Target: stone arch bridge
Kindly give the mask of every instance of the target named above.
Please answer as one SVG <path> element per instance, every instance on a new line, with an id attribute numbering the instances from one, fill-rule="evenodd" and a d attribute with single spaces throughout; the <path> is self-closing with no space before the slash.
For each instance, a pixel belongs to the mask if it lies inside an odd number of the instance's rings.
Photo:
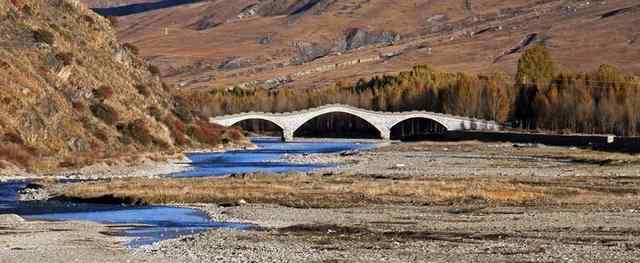
<path id="1" fill-rule="evenodd" d="M 396 112 L 381 112 L 362 109 L 351 106 L 338 104 L 331 104 L 299 111 L 279 113 L 250 112 L 214 117 L 210 118 L 210 122 L 229 127 L 244 120 L 263 120 L 271 122 L 278 126 L 283 130 L 283 141 L 292 141 L 296 130 L 309 121 L 321 115 L 332 113 L 346 113 L 360 118 L 372 125 L 379 131 L 382 139 L 390 140 L 392 128 L 402 122 L 411 119 L 428 119 L 436 122 L 444 127 L 447 131 L 460 130 L 499 130 L 503 127 L 496 122 L 424 111 Z"/>

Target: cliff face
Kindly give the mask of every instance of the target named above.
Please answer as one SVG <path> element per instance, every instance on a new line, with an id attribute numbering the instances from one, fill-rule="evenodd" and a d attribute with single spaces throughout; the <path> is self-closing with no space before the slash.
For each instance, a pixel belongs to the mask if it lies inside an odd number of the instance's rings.
<path id="1" fill-rule="evenodd" d="M 7 0 L 0 3 L 0 168 L 15 165 L 36 170 L 49 170 L 67 166 L 80 166 L 89 159 L 93 160 L 126 154 L 178 150 L 184 147 L 197 147 L 210 146 L 242 139 L 242 135 L 237 131 L 210 125 L 180 108 L 180 101 L 175 101 L 155 73 L 158 71 L 136 56 L 137 48 L 131 45 L 119 45 L 109 20 L 97 15 L 75 0 Z"/>

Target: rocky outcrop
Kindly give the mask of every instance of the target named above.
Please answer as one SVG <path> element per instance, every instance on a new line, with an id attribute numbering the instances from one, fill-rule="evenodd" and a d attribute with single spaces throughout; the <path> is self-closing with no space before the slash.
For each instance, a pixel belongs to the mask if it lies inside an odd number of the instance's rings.
<path id="1" fill-rule="evenodd" d="M 391 45 L 395 43 L 400 41 L 401 37 L 398 33 L 390 31 L 374 31 L 370 32 L 363 29 L 358 28 L 354 28 L 346 31 L 344 35 L 343 39 L 339 40 L 336 50 L 339 52 L 342 52 L 356 49 L 372 45 L 376 45 L 380 44 L 387 45 Z"/>
<path id="2" fill-rule="evenodd" d="M 527 47 L 536 42 L 539 40 L 539 34 L 537 33 L 533 33 L 529 34 L 524 38 L 515 46 L 510 49 L 505 51 L 494 60 L 494 64 L 500 61 L 503 57 L 516 53 L 524 51 Z"/>
<path id="3" fill-rule="evenodd" d="M 337 1 L 335 0 L 263 0 L 255 6 L 254 13 L 263 16 L 274 16 L 285 15 L 294 16 L 306 13 L 311 13 L 317 15 L 321 13 L 331 5 Z"/>
<path id="4" fill-rule="evenodd" d="M 293 64 L 301 64 L 312 61 L 325 56 L 329 54 L 332 50 L 328 47 L 326 47 L 321 44 L 315 43 L 299 42 L 294 45 L 295 55 L 290 62 Z"/>
<path id="5" fill-rule="evenodd" d="M 230 70 L 239 69 L 245 67 L 250 66 L 252 63 L 251 59 L 247 58 L 233 57 L 225 59 L 225 60 L 219 67 L 219 69 L 224 70 Z"/>
<path id="6" fill-rule="evenodd" d="M 172 152 L 189 146 L 200 147 L 205 145 L 196 145 L 223 134 L 225 129 L 212 127 L 202 128 L 196 123 L 191 113 L 177 108 L 174 98 L 148 63 L 137 56 L 137 48 L 132 45 L 122 45 L 118 43 L 110 21 L 94 13 L 76 0 L 43 1 L 39 0 L 22 0 L 18 1 L 0 1 L 0 43 L 23 43 L 19 46 L 0 45 L 0 149 L 0 169 L 11 168 L 6 163 L 36 171 L 47 171 L 89 165 L 92 161 L 124 155 L 166 151 Z"/>

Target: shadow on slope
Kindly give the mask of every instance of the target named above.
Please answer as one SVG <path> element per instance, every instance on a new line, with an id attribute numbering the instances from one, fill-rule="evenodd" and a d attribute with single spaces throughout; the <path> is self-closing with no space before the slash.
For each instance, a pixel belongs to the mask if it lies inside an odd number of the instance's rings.
<path id="1" fill-rule="evenodd" d="M 92 10 L 97 13 L 103 16 L 125 16 L 130 15 L 162 9 L 169 8 L 181 5 L 191 4 L 194 3 L 201 2 L 204 0 L 162 0 L 157 2 L 143 3 L 126 5 L 114 7 L 98 8 L 93 8 Z"/>

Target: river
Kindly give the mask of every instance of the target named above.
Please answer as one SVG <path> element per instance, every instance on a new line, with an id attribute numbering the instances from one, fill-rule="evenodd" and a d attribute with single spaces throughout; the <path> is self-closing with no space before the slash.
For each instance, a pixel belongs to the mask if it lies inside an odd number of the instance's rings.
<path id="1" fill-rule="evenodd" d="M 37 202 L 17 202 L 16 197 L 17 191 L 26 186 L 29 182 L 19 181 L 0 184 L 0 214 L 7 213 L 17 214 L 28 220 L 76 220 L 91 221 L 108 224 L 134 225 L 117 233 L 134 238 L 127 244 L 132 248 L 166 239 L 174 238 L 181 235 L 194 233 L 213 228 L 233 228 L 240 229 L 250 227 L 250 225 L 210 221 L 205 213 L 196 209 L 182 208 L 166 206 L 127 206 L 111 204 L 94 204 L 51 201 Z M 272 138 L 253 139 L 258 149 L 210 153 L 188 154 L 194 168 L 190 171 L 169 175 L 175 177 L 190 177 L 217 176 L 236 173 L 269 172 L 282 173 L 293 171 L 306 171 L 331 166 L 326 164 L 295 164 L 279 161 L 283 156 L 289 154 L 332 153 L 375 147 L 373 143 L 361 143 L 353 141 L 312 141 L 284 143 Z"/>

